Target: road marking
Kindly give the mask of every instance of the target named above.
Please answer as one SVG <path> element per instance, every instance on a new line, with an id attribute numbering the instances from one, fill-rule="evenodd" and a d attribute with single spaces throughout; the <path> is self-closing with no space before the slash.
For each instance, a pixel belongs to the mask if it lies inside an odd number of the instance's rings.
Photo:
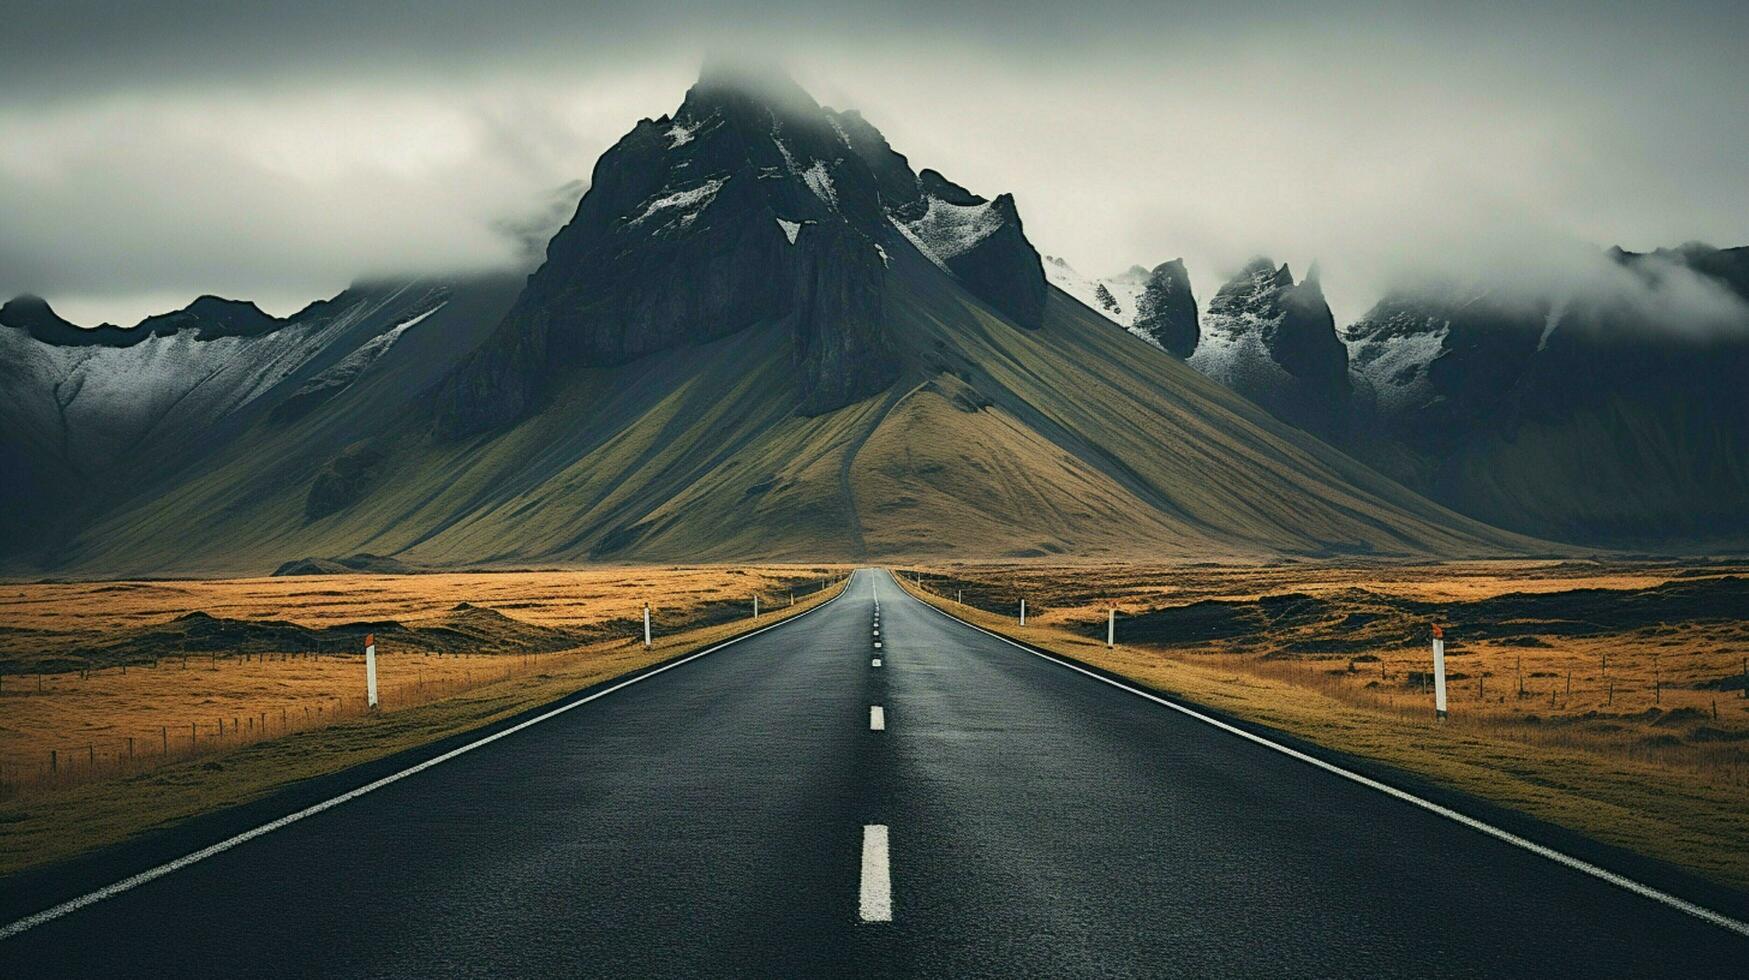
<path id="1" fill-rule="evenodd" d="M 873 636 L 879 637 L 880 633 L 879 628 L 873 629 Z"/>
<path id="2" fill-rule="evenodd" d="M 885 727 L 884 707 L 878 706 L 870 706 L 869 722 L 871 731 L 885 731 Z"/>
<path id="3" fill-rule="evenodd" d="M 875 640 L 873 644 L 875 649 L 882 649 L 882 644 L 879 640 Z"/>
<path id="4" fill-rule="evenodd" d="M 837 596 L 801 613 L 660 666 L 476 740 L 342 794 L 238 834 L 214 844 L 0 927 L 0 941 L 143 885 L 262 836 L 355 799 L 565 713 L 603 697 L 747 639 L 794 622 L 837 601 L 849 591 L 849 582 Z"/>
<path id="5" fill-rule="evenodd" d="M 1516 847 L 1736 933 L 1749 937 L 1749 922 L 1741 921 L 1498 827 L 1419 796 L 1271 740 L 1178 703 L 1118 681 L 1058 657 L 1040 651 L 962 619 L 925 601 L 924 605 L 947 618 L 1035 656 L 1180 713 L 1248 741 L 1273 750 L 1442 817 Z"/>
<path id="6" fill-rule="evenodd" d="M 878 668 L 882 666 L 882 662 L 881 658 L 873 658 L 871 666 L 875 668 Z"/>
<path id="7" fill-rule="evenodd" d="M 891 889 L 888 829 L 886 825 L 864 825 L 863 832 L 860 896 L 860 915 L 863 922 L 889 922 L 893 919 Z"/>

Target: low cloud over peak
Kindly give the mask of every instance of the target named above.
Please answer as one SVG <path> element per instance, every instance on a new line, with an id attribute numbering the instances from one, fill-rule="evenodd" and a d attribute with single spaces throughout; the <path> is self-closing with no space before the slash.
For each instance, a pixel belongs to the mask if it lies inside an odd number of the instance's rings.
<path id="1" fill-rule="evenodd" d="M 580 11 L 561 3 L 435 4 L 411 18 L 401 4 L 311 4 L 270 11 L 173 2 L 144 13 L 73 2 L 15 17 L 0 45 L 0 295 L 40 292 L 74 320 L 132 322 L 168 297 L 213 292 L 259 299 L 276 312 L 371 273 L 520 265 L 554 209 L 552 190 L 587 177 L 595 157 L 640 118 L 673 110 L 711 47 L 774 52 L 819 102 L 859 109 L 920 167 L 935 167 L 974 187 L 1012 192 L 1038 246 L 1096 274 L 1182 255 L 1203 296 L 1254 253 L 1268 253 L 1300 270 L 1317 258 L 1338 321 L 1353 320 L 1393 285 L 1427 278 L 1522 277 L 1537 288 L 1612 289 L 1671 316 L 1707 321 L 1730 306 L 1680 273 L 1623 277 L 1601 249 L 1615 242 L 1638 252 L 1699 237 L 1726 246 L 1749 242 L 1749 185 L 1740 179 L 1749 131 L 1748 77 L 1735 47 L 1749 26 L 1741 5 L 1695 3 L 1599 16 L 1582 5 L 1507 8 L 1342 4 L 1315 10 L 1270 4 L 1209 9 L 1132 3 L 967 5 L 942 14 L 905 3 L 876 14 L 849 4 L 783 4 L 701 3 L 681 15 L 630 4 Z"/>

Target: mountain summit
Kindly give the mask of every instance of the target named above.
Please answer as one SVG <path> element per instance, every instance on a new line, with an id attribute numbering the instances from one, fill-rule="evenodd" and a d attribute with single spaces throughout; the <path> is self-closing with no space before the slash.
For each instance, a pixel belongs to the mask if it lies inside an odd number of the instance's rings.
<path id="1" fill-rule="evenodd" d="M 706 343 L 767 321 L 784 324 L 800 389 L 797 411 L 816 416 L 869 396 L 893 384 L 899 366 L 889 338 L 886 283 L 891 249 L 907 239 L 993 307 L 1030 326 L 1039 325 L 1045 285 L 1037 254 L 1026 240 L 1011 196 L 987 201 L 930 170 L 918 175 L 860 115 L 824 109 L 787 77 L 711 67 L 672 116 L 643 120 L 601 157 L 575 216 L 552 240 L 545 260 L 490 342 L 444 387 L 439 406 L 439 432 L 459 436 L 497 429 L 526 415 L 562 374 L 577 368 L 614 365 L 684 345 Z"/>

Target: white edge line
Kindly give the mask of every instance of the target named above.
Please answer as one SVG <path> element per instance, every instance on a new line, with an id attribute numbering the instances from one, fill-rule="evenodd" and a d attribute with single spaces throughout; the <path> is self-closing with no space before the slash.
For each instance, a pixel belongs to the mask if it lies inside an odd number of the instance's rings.
<path id="1" fill-rule="evenodd" d="M 382 788 L 564 713 L 624 688 L 768 631 L 787 625 L 831 604 L 847 593 L 850 585 L 848 580 L 839 594 L 821 604 L 778 622 L 738 636 L 616 683 L 609 687 L 561 705 L 534 717 L 342 794 L 238 834 L 196 851 L 0 927 L 0 942 L 101 901 L 123 893 L 284 827 Z"/>
<path id="2" fill-rule="evenodd" d="M 948 618 L 1040 658 L 1181 713 L 1209 725 L 1423 809 L 1527 851 L 1741 935 L 1749 937 L 1749 924 L 1513 833 L 1424 798 L 1276 742 L 1160 696 L 1123 683 L 1056 656 L 1052 656 L 960 618 L 920 598 L 918 602 Z"/>

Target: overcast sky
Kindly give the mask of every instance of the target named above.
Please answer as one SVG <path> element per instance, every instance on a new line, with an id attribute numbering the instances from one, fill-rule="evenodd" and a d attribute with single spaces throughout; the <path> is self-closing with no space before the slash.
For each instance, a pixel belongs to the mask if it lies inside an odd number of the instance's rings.
<path id="1" fill-rule="evenodd" d="M 36 291 L 72 320 L 130 322 L 209 292 L 255 300 L 283 314 L 365 275 L 511 264 L 516 246 L 500 227 L 538 212 L 638 118 L 673 111 L 707 52 L 775 57 L 824 104 L 859 108 L 904 154 L 986 195 L 1012 190 L 1033 243 L 1092 275 L 1184 256 L 1202 299 L 1251 254 L 1266 253 L 1296 270 L 1317 259 L 1339 320 L 1355 318 L 1394 280 L 1425 273 L 1579 276 L 1594 246 L 1749 242 L 1749 3 L 1711 3 L 1425 4 L 1185 4 L 1097 2 L 850 5 L 837 0 L 802 3 L 214 3 L 0 3 L 0 296 Z"/>

